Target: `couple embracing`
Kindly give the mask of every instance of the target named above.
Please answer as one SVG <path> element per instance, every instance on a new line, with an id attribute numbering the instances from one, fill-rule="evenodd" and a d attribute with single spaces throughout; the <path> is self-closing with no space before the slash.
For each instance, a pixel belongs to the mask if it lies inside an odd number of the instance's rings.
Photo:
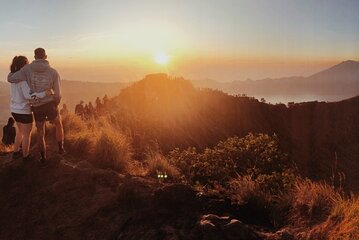
<path id="1" fill-rule="evenodd" d="M 47 120 L 55 124 L 56 132 L 56 139 L 58 143 L 58 149 L 60 154 L 64 154 L 64 134 L 61 119 L 58 108 L 61 98 L 61 82 L 60 77 L 56 70 L 50 67 L 45 50 L 41 47 L 34 50 L 35 60 L 29 64 L 28 59 L 23 56 L 15 56 L 10 67 L 11 72 L 8 76 L 8 80 L 11 84 L 11 113 L 15 120 L 19 131 L 16 135 L 14 149 L 13 158 L 20 158 L 21 154 L 25 162 L 31 161 L 33 158 L 29 153 L 32 126 L 34 117 L 37 130 L 37 143 L 40 154 L 40 161 L 43 165 L 47 162 L 46 153 L 45 130 L 45 124 Z M 22 152 L 20 147 L 22 145 Z"/>

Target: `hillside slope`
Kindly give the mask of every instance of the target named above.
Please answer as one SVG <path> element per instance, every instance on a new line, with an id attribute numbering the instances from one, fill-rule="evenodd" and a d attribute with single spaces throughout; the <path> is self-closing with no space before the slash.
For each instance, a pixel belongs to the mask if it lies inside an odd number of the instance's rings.
<path id="1" fill-rule="evenodd" d="M 250 132 L 257 133 L 278 134 L 283 151 L 290 153 L 290 159 L 295 162 L 303 175 L 315 179 L 329 179 L 333 174 L 332 168 L 335 164 L 335 171 L 343 172 L 347 175 L 346 183 L 349 190 L 359 191 L 358 165 L 359 147 L 359 126 L 355 123 L 359 122 L 359 97 L 333 103 L 311 102 L 296 104 L 287 107 L 282 104 L 273 105 L 260 102 L 253 98 L 228 95 L 222 92 L 208 89 L 200 90 L 195 89 L 189 82 L 182 79 L 171 79 L 164 75 L 152 75 L 123 90 L 120 95 L 112 100 L 113 115 L 120 128 L 128 127 L 139 142 L 145 142 L 156 141 L 162 150 L 167 152 L 177 147 L 184 148 L 193 146 L 202 149 L 213 146 L 220 141 L 236 135 L 242 137 Z"/>
<path id="2" fill-rule="evenodd" d="M 199 196 L 196 191 L 189 186 L 181 184 L 162 183 L 151 179 L 119 174 L 110 170 L 102 170 L 86 166 L 74 165 L 62 159 L 52 159 L 53 163 L 58 162 L 51 167 L 41 168 L 35 163 L 25 165 L 20 161 L 8 161 L 2 157 L 0 163 L 0 239 L 22 240 L 27 239 L 104 239 L 108 240 L 117 239 L 144 239 L 148 240 L 169 239 L 207 239 L 215 237 L 219 239 L 263 239 L 264 234 L 230 216 L 223 217 L 208 213 L 224 214 L 223 210 L 228 206 L 223 202 L 203 196 Z"/>

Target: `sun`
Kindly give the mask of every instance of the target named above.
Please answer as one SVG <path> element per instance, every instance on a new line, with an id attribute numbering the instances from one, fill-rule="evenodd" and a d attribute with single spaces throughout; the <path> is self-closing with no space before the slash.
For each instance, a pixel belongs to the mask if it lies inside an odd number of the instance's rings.
<path id="1" fill-rule="evenodd" d="M 169 61 L 169 56 L 165 53 L 157 53 L 154 57 L 154 61 L 158 64 L 162 65 L 166 65 Z"/>

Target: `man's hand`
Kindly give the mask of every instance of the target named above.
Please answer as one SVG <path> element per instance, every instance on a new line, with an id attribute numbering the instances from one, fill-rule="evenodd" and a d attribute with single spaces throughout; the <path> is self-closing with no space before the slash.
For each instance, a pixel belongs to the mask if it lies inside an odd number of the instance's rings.
<path id="1" fill-rule="evenodd" d="M 50 96 L 54 95 L 54 91 L 52 89 L 48 89 L 47 91 L 46 89 L 46 96 Z"/>

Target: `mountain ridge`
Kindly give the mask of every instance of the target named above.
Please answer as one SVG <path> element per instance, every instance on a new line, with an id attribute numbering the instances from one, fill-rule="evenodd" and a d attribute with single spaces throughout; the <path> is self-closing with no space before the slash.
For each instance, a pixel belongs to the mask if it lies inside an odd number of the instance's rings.
<path id="1" fill-rule="evenodd" d="M 324 70 L 306 77 L 300 76 L 296 76 L 280 78 L 269 78 L 257 80 L 236 81 L 228 82 L 220 82 L 213 80 L 193 80 L 192 83 L 197 87 L 218 89 L 231 94 L 245 94 L 248 96 L 253 96 L 259 99 L 264 98 L 273 103 L 280 102 L 300 102 L 317 100 L 326 101 L 337 101 L 359 95 L 359 62 L 351 60 L 347 60 Z"/>

